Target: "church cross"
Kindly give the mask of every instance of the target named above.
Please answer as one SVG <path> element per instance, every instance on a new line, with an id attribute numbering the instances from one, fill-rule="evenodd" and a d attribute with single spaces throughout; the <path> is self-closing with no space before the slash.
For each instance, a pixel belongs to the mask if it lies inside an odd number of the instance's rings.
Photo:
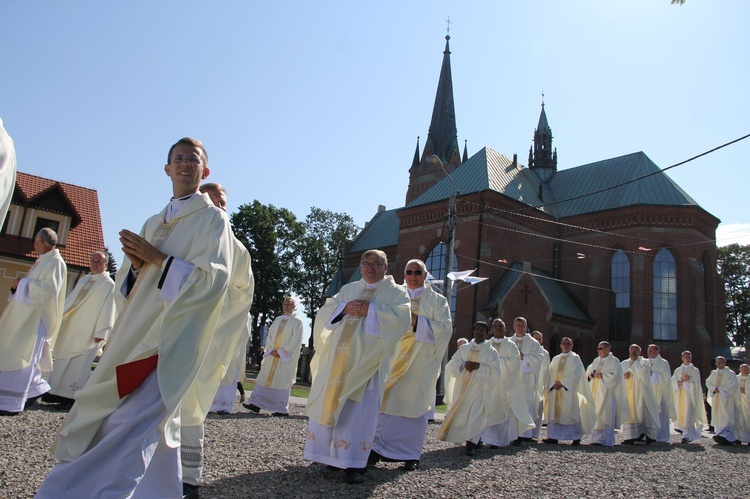
<path id="1" fill-rule="evenodd" d="M 528 298 L 529 296 L 533 291 L 529 289 L 528 285 L 525 285 L 523 290 L 520 291 L 524 294 L 524 304 L 528 304 Z"/>
<path id="2" fill-rule="evenodd" d="M 445 20 L 447 24 L 447 35 L 449 35 L 450 31 L 450 24 L 452 24 L 452 21 L 450 21 L 450 16 L 447 16 L 449 17 Z"/>

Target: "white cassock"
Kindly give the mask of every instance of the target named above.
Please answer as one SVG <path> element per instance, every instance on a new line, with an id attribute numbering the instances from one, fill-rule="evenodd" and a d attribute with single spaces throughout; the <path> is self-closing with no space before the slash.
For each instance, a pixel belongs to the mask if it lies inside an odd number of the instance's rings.
<path id="1" fill-rule="evenodd" d="M 411 324 L 410 301 L 406 291 L 394 282 L 392 276 L 387 276 L 377 283 L 369 285 L 363 280 L 345 285 L 334 297 L 329 298 L 317 314 L 313 329 L 316 351 L 311 363 L 312 384 L 306 408 L 309 421 L 304 454 L 305 459 L 341 468 L 364 468 L 367 464 L 376 428 L 379 403 L 379 387 L 378 372 L 384 351 L 392 349 Z M 346 304 L 354 300 L 364 300 L 370 303 L 367 317 L 342 315 Z"/>
<path id="2" fill-rule="evenodd" d="M 67 280 L 67 270 L 66 265 L 56 248 L 38 257 L 24 278 L 20 280 L 15 293 L 11 294 L 8 304 L 0 317 L 0 410 L 17 413 L 23 411 L 27 399 L 40 396 L 49 390 L 49 385 L 41 376 L 42 371 L 52 371 L 51 346 L 59 329 L 64 305 L 64 298 Z"/>
<path id="3" fill-rule="evenodd" d="M 745 376 L 741 374 L 738 374 L 739 400 L 739 408 L 737 412 L 738 426 L 739 427 L 738 438 L 742 443 L 750 443 L 750 376 Z"/>
<path id="4" fill-rule="evenodd" d="M 725 367 L 724 369 L 717 369 L 712 371 L 706 381 L 707 395 L 708 402 L 711 407 L 711 425 L 714 426 L 715 436 L 723 437 L 730 442 L 736 441 L 735 428 L 737 417 L 737 401 L 739 397 L 739 382 L 735 373 L 730 369 Z"/>
<path id="5" fill-rule="evenodd" d="M 495 397 L 495 387 L 502 375 L 500 360 L 497 352 L 488 341 L 477 344 L 473 338 L 470 343 L 460 346 L 446 366 L 445 373 L 447 381 L 446 390 L 446 416 L 438 432 L 437 439 L 450 442 L 458 442 L 471 441 L 477 444 L 485 428 Z M 479 363 L 479 368 L 470 372 L 464 368 L 466 361 Z"/>
<path id="6" fill-rule="evenodd" d="M 224 212 L 215 207 L 206 194 L 196 194 L 173 201 L 161 212 L 144 223 L 141 235 L 168 257 L 161 266 L 143 265 L 133 284 L 131 266 L 127 256 L 116 278 L 116 293 L 126 292 L 128 298 L 113 329 L 107 349 L 85 387 L 76 393 L 76 400 L 52 448 L 53 456 L 61 461 L 48 475 L 37 494 L 41 498 L 120 497 L 179 497 L 182 493 L 180 458 L 180 402 L 195 378 L 209 350 L 228 284 L 231 261 L 231 228 Z"/>
<path id="7" fill-rule="evenodd" d="M 0 226 L 4 223 L 15 186 L 16 174 L 16 159 L 13 141 L 5 129 L 1 117 L 0 120 Z"/>
<path id="8" fill-rule="evenodd" d="M 541 419 L 538 414 L 539 408 L 540 397 L 538 389 L 538 383 L 542 366 L 545 362 L 544 351 L 541 346 L 530 334 L 527 333 L 521 337 L 514 335 L 510 337 L 514 342 L 523 356 L 521 363 L 521 379 L 523 388 L 530 414 L 535 422 Z M 535 426 L 534 428 L 527 431 L 520 435 L 521 438 L 538 438 L 539 427 Z"/>
<path id="9" fill-rule="evenodd" d="M 236 396 L 238 383 L 243 383 L 246 379 L 245 373 L 246 369 L 247 351 L 247 345 L 251 335 L 251 328 L 250 315 L 236 345 L 235 353 L 225 375 L 222 379 L 217 390 L 209 412 L 218 412 L 220 411 L 231 412 Z"/>
<path id="10" fill-rule="evenodd" d="M 606 446 L 613 446 L 615 442 L 614 430 L 622 425 L 630 416 L 622 369 L 620 361 L 611 352 L 605 357 L 598 357 L 588 366 L 586 374 L 591 377 L 589 384 L 594 401 L 597 420 L 591 435 L 591 443 L 596 443 Z M 600 377 L 593 377 L 594 373 L 603 375 Z"/>
<path id="11" fill-rule="evenodd" d="M 566 440 L 580 440 L 584 434 L 590 433 L 596 422 L 595 405 L 580 357 L 574 352 L 557 354 L 550 362 L 547 391 L 545 395 L 544 411 L 547 422 L 547 434 L 549 439 Z M 562 388 L 558 390 L 551 388 L 558 381 L 562 384 Z"/>
<path id="12" fill-rule="evenodd" d="M 536 426 L 528 410 L 521 380 L 521 363 L 519 353 L 515 343 L 509 337 L 499 338 L 492 337 L 489 341 L 492 347 L 497 351 L 501 367 L 501 374 L 493 392 L 493 400 L 489 405 L 487 425 L 482 434 L 482 441 L 487 444 L 498 446 L 506 446 L 520 435 Z"/>
<path id="13" fill-rule="evenodd" d="M 264 353 L 260 370 L 256 378 L 254 389 L 250 396 L 248 403 L 269 411 L 276 413 L 288 414 L 288 406 L 291 388 L 295 382 L 302 343 L 303 321 L 295 314 L 278 316 L 273 322 L 266 338 Z M 280 357 L 275 357 L 270 353 L 275 349 Z"/>
<path id="14" fill-rule="evenodd" d="M 676 419 L 671 377 L 672 373 L 668 362 L 659 355 L 655 357 L 647 359 L 650 365 L 650 375 L 651 385 L 659 410 L 659 422 L 660 424 L 656 439 L 657 442 L 670 442 L 670 420 Z"/>
<path id="15" fill-rule="evenodd" d="M 682 365 L 675 369 L 672 377 L 674 400 L 676 411 L 675 428 L 682 430 L 682 438 L 691 442 L 701 438 L 703 427 L 706 423 L 706 417 L 700 372 L 691 362 L 687 365 Z M 677 383 L 684 378 L 683 383 Z"/>
<path id="16" fill-rule="evenodd" d="M 441 362 L 452 334 L 452 326 L 450 310 L 446 299 L 431 288 L 427 282 L 424 287 L 414 290 L 405 288 L 411 300 L 411 313 L 417 316 L 416 330 L 410 328 L 394 346 L 392 350 L 384 353 L 380 371 L 382 379 L 379 383 L 381 391 L 380 411 L 372 449 L 383 457 L 393 461 L 419 460 L 427 429 L 428 415 L 434 407 L 436 392 L 436 383 L 440 373 Z"/>
<path id="17" fill-rule="evenodd" d="M 543 420 L 543 414 L 544 398 L 548 384 L 550 359 L 550 355 L 548 351 L 542 347 L 544 358 L 539 372 L 538 387 L 538 395 L 539 399 L 538 406 L 538 415 L 535 424 L 537 429 L 541 428 L 543 421 L 545 424 L 547 420 Z"/>
<path id="18" fill-rule="evenodd" d="M 246 326 L 254 292 L 254 279 L 249 252 L 239 240 L 232 235 L 231 240 L 231 265 L 227 290 L 216 326 L 211 345 L 208 349 L 204 360 L 194 380 L 183 397 L 180 410 L 181 424 L 181 445 L 180 449 L 183 474 L 183 482 L 200 486 L 203 468 L 204 421 L 210 409 L 221 381 L 227 374 Z M 236 380 L 231 390 L 233 396 L 236 389 Z M 236 367 L 230 376 L 234 377 Z"/>
<path id="19" fill-rule="evenodd" d="M 83 387 L 91 374 L 91 365 L 102 344 L 99 340 L 106 341 L 115 322 L 114 289 L 115 284 L 106 271 L 98 274 L 89 274 L 81 278 L 72 292 L 66 297 L 62 322 L 53 347 L 54 360 L 52 373 L 49 378 L 50 394 L 73 399 L 75 392 Z"/>
<path id="20" fill-rule="evenodd" d="M 622 434 L 624 440 L 637 440 L 643 435 L 655 440 L 660 427 L 658 407 L 654 393 L 650 385 L 650 364 L 641 355 L 634 360 L 626 359 L 620 363 L 624 374 L 629 373 L 630 377 L 624 380 L 628 403 L 629 417 L 627 421 L 622 424 Z"/>

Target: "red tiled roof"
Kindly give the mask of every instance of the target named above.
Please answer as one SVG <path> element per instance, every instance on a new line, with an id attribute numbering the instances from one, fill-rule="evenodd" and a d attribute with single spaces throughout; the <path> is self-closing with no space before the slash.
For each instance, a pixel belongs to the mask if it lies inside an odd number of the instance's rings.
<path id="1" fill-rule="evenodd" d="M 75 212 L 68 214 L 74 218 L 65 245 L 57 246 L 68 266 L 75 266 L 88 269 L 90 262 L 91 253 L 104 249 L 104 240 L 97 191 L 67 183 L 20 172 L 16 174 L 16 190 L 24 199 L 25 204 L 33 207 L 35 198 L 55 188 L 59 188 Z M 33 250 L 33 240 L 11 235 L 0 236 L 0 243 L 3 253 L 34 259 L 38 256 Z"/>

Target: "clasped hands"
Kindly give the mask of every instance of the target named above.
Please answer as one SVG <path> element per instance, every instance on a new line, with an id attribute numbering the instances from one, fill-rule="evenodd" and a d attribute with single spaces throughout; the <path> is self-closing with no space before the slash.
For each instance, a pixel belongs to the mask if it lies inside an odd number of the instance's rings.
<path id="1" fill-rule="evenodd" d="M 359 316 L 363 317 L 368 315 L 369 306 L 369 302 L 365 300 L 354 300 L 347 303 L 343 311 L 346 315 L 355 316 Z"/>
<path id="2" fill-rule="evenodd" d="M 152 245 L 144 238 L 126 229 L 124 229 L 119 232 L 123 252 L 127 255 L 131 262 L 134 270 L 138 270 L 146 263 L 152 263 L 160 267 L 167 256 Z"/>
<path id="3" fill-rule="evenodd" d="M 476 370 L 480 367 L 480 363 L 471 361 L 465 361 L 464 366 L 465 370 L 472 372 Z"/>

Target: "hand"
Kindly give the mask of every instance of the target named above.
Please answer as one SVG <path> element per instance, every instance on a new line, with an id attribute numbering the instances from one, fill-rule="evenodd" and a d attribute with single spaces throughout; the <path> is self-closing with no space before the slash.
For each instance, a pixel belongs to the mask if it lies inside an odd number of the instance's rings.
<path id="1" fill-rule="evenodd" d="M 11 288 L 12 287 L 13 289 L 17 289 L 17 288 L 20 283 L 21 278 L 17 278 L 13 280 Z"/>
<path id="2" fill-rule="evenodd" d="M 558 381 L 557 381 L 552 385 L 552 389 L 557 390 L 559 390 L 563 388 L 563 385 Z"/>
<path id="3" fill-rule="evenodd" d="M 344 313 L 347 315 L 364 317 L 368 315 L 369 306 L 369 302 L 365 300 L 355 300 L 348 302 L 344 309 Z"/>
<path id="4" fill-rule="evenodd" d="M 465 369 L 470 372 L 472 372 L 478 369 L 480 365 L 478 362 L 466 361 L 464 364 Z"/>
<path id="5" fill-rule="evenodd" d="M 690 376 L 686 374 L 683 374 L 681 378 L 681 381 L 688 381 L 690 380 Z"/>
<path id="6" fill-rule="evenodd" d="M 524 354 L 522 353 L 520 353 L 520 359 L 523 360 L 524 360 Z"/>
<path id="7" fill-rule="evenodd" d="M 631 373 L 629 372 L 625 372 L 624 374 L 624 378 L 627 379 L 629 379 L 631 377 Z"/>
<path id="8" fill-rule="evenodd" d="M 678 388 L 682 388 L 683 382 L 682 380 L 677 380 L 677 382 Z"/>
<path id="9" fill-rule="evenodd" d="M 132 263 L 134 270 L 138 270 L 146 263 L 152 263 L 160 267 L 167 256 L 152 245 L 144 238 L 128 230 L 124 229 L 119 232 L 123 252 L 128 256 Z"/>
<path id="10" fill-rule="evenodd" d="M 279 358 L 280 356 L 280 354 L 275 349 L 270 352 L 270 355 L 276 358 Z"/>
<path id="11" fill-rule="evenodd" d="M 745 392 L 745 388 L 743 387 L 740 388 L 740 393 L 743 394 L 747 393 Z"/>
<path id="12" fill-rule="evenodd" d="M 103 338 L 94 338 L 94 342 L 96 343 L 100 343 L 99 342 L 103 341 Z"/>

